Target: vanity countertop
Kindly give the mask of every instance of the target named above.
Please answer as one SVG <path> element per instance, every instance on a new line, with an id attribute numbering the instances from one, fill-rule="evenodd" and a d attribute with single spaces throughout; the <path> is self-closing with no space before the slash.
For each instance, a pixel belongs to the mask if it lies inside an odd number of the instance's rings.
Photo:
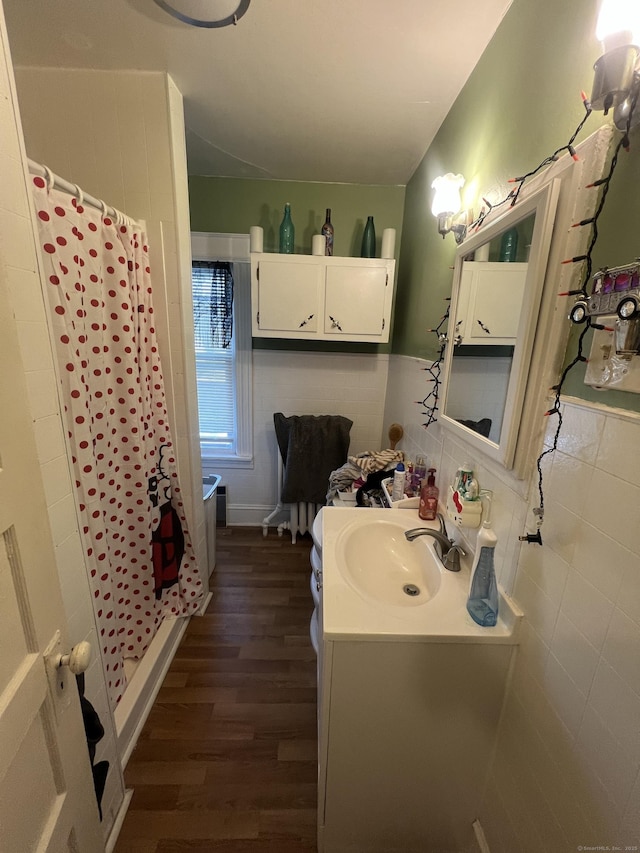
<path id="1" fill-rule="evenodd" d="M 517 644 L 522 613 L 510 597 L 500 588 L 499 620 L 494 628 L 482 628 L 473 621 L 466 609 L 470 575 L 470 558 L 463 559 L 461 572 L 455 573 L 444 569 L 434 549 L 435 540 L 429 536 L 422 536 L 409 543 L 404 540 L 404 531 L 417 527 L 438 528 L 438 523 L 420 520 L 415 509 L 396 510 L 324 507 L 322 515 L 323 612 L 323 629 L 325 640 L 338 640 Z M 375 588 L 373 596 L 358 586 L 360 581 L 345 570 L 345 562 L 358 563 L 357 553 L 347 545 L 350 536 L 358 536 L 352 542 L 366 543 L 368 532 L 375 545 L 362 561 L 371 563 L 372 572 L 379 571 L 386 584 L 385 566 L 373 566 L 378 558 L 394 564 L 388 570 L 398 576 L 401 588 L 408 561 L 415 568 L 416 562 L 425 561 L 431 579 L 424 587 L 431 586 L 432 594 L 424 593 L 422 599 L 405 600 L 400 593 L 393 601 L 385 599 L 386 592 L 379 597 Z M 357 566 L 359 576 L 367 586 L 366 567 Z M 387 544 L 387 534 L 394 541 Z"/>

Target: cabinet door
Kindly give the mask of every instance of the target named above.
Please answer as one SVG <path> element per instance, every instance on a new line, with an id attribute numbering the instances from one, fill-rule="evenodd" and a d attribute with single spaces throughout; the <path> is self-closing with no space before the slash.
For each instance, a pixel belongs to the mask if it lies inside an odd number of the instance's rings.
<path id="1" fill-rule="evenodd" d="M 507 263 L 491 264 L 478 264 L 471 272 L 470 282 L 465 270 L 463 276 L 465 290 L 468 286 L 468 303 L 462 336 L 464 344 L 514 344 L 517 335 L 528 265 Z"/>
<path id="2" fill-rule="evenodd" d="M 388 288 L 392 286 L 386 267 L 360 267 L 352 265 L 335 265 L 327 267 L 326 276 L 324 331 L 327 335 L 346 335 L 353 339 L 363 336 L 388 339 L 388 320 L 385 316 L 385 305 Z"/>
<path id="3" fill-rule="evenodd" d="M 256 267 L 257 283 L 257 311 L 254 315 L 254 327 L 263 332 L 286 333 L 316 333 L 319 327 L 318 310 L 322 280 L 320 266 L 316 263 L 299 262 L 295 264 L 287 260 L 269 260 L 261 259 Z"/>
<path id="4" fill-rule="evenodd" d="M 467 339 L 471 323 L 471 318 L 469 312 L 469 305 L 471 293 L 474 283 L 474 271 L 466 264 L 464 264 L 461 274 L 458 295 L 456 315 L 456 320 L 452 337 L 454 344 L 465 343 L 470 343 Z"/>

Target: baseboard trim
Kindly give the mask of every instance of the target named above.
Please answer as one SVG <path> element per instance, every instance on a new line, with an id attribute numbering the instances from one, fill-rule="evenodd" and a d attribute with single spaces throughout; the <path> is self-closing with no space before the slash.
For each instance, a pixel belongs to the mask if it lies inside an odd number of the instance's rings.
<path id="1" fill-rule="evenodd" d="M 204 616 L 211 600 L 213 598 L 213 594 L 210 590 L 205 597 L 202 604 L 200 608 L 194 615 L 197 616 Z"/>
<path id="2" fill-rule="evenodd" d="M 480 853 L 491 853 L 490 849 L 483 830 L 479 820 L 477 818 L 472 824 L 476 840 Z"/>
<path id="3" fill-rule="evenodd" d="M 124 771 L 142 729 L 150 712 L 163 680 L 168 670 L 189 622 L 190 616 L 164 620 L 157 632 L 151 645 L 140 662 L 121 700 L 115 710 L 114 714 L 121 765 Z"/>
<path id="4" fill-rule="evenodd" d="M 274 505 L 255 505 L 227 504 L 227 522 L 229 526 L 252 526 L 261 527 L 265 517 L 272 513 L 274 509 Z M 273 525 L 275 530 L 280 522 L 288 517 L 288 510 L 282 512 L 282 516 L 274 520 Z"/>
<path id="5" fill-rule="evenodd" d="M 129 807 L 133 794 L 133 789 L 125 789 L 124 796 L 121 805 L 115 818 L 112 827 L 105 845 L 105 853 L 113 853 Z"/>

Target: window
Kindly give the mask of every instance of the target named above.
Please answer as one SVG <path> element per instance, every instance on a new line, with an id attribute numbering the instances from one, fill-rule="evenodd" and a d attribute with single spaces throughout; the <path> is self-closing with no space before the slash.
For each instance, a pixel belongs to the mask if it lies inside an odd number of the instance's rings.
<path id="1" fill-rule="evenodd" d="M 218 467 L 252 467 L 250 287 L 250 265 L 248 261 L 248 237 L 242 235 L 192 234 L 192 280 L 196 369 L 200 438 L 203 467 L 207 474 L 208 463 L 217 463 Z"/>
<path id="2" fill-rule="evenodd" d="M 233 299 L 233 265 L 227 262 L 194 260 L 192 264 L 192 280 L 199 421 L 201 450 L 208 456 L 227 455 L 235 451 L 236 423 L 235 388 L 235 339 L 232 333 Z"/>

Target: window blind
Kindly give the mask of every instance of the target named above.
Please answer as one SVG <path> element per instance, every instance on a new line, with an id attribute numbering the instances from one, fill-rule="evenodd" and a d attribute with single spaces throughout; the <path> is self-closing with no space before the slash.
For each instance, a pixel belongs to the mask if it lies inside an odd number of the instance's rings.
<path id="1" fill-rule="evenodd" d="M 232 265 L 224 262 L 194 261 L 192 265 L 192 281 L 196 364 L 200 441 L 203 455 L 222 455 L 235 453 L 237 437 L 236 408 L 235 343 L 233 332 L 233 282 Z"/>

